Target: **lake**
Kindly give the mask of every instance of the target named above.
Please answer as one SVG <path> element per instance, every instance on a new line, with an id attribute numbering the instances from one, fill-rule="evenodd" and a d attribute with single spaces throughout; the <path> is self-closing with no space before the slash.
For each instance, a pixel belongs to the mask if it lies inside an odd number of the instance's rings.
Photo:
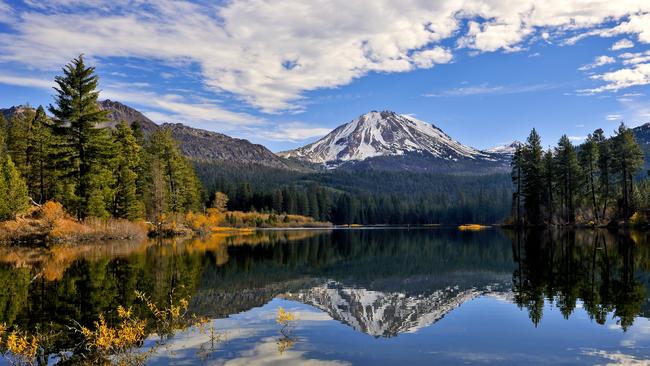
<path id="1" fill-rule="evenodd" d="M 48 344 L 49 363 L 56 363 L 56 353 L 70 349 L 78 339 L 69 327 L 76 323 L 91 325 L 101 313 L 110 314 L 120 305 L 143 308 L 134 291 L 146 293 L 153 301 L 164 302 L 173 295 L 190 298 L 189 311 L 209 318 L 210 333 L 196 327 L 176 334 L 147 361 L 151 365 L 184 365 L 200 363 L 221 365 L 282 364 L 310 365 L 531 364 L 617 364 L 650 365 L 650 243 L 647 233 L 621 233 L 602 230 L 584 230 L 513 232 L 493 228 L 476 232 L 443 228 L 260 231 L 236 235 L 222 233 L 201 239 L 58 247 L 47 249 L 0 248 L 0 322 L 32 330 L 46 330 L 56 335 Z M 281 307 L 298 317 L 284 329 L 275 320 Z M 142 347 L 146 350 L 154 340 L 148 340 Z"/>

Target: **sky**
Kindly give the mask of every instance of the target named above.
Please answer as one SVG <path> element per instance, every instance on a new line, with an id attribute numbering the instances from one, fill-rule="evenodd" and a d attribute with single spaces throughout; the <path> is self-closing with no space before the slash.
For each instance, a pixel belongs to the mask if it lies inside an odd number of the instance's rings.
<path id="1" fill-rule="evenodd" d="M 621 121 L 633 127 L 650 121 L 650 0 L 435 0 L 312 0 L 157 1 L 131 0 L 32 0 L 16 1 L 0 0 L 0 108 L 19 104 L 44 105 L 52 104 L 53 80 L 67 62 L 82 53 L 100 76 L 100 99 L 112 99 L 136 108 L 156 122 L 177 122 L 250 140 L 278 151 L 295 148 L 322 137 L 332 129 L 372 110 L 390 110 L 432 123 L 462 143 L 482 149 L 525 138 L 534 126 L 542 136 L 544 145 L 554 145 L 563 133 L 578 143 L 597 127 L 611 134 Z"/>

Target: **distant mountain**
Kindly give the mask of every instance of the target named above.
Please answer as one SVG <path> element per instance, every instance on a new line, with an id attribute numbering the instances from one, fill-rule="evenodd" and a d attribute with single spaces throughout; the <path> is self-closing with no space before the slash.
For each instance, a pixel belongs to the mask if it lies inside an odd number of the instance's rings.
<path id="1" fill-rule="evenodd" d="M 108 126 L 113 126 L 123 120 L 130 123 L 139 122 L 146 137 L 158 128 L 167 128 L 171 130 L 173 137 L 177 140 L 184 155 L 196 161 L 225 161 L 237 163 L 255 164 L 273 168 L 293 169 L 296 165 L 279 157 L 262 145 L 251 143 L 247 140 L 233 138 L 220 133 L 193 128 L 179 123 L 166 123 L 158 125 L 138 111 L 121 103 L 109 100 L 99 102 L 101 109 L 110 111 L 109 117 L 111 121 Z"/>
<path id="2" fill-rule="evenodd" d="M 100 108 L 110 112 L 108 116 L 111 121 L 105 125 L 112 128 L 117 125 L 120 121 L 124 121 L 132 125 L 136 122 L 138 122 L 145 136 L 150 136 L 153 132 L 159 128 L 159 126 L 140 112 L 119 102 L 108 100 L 99 101 Z"/>
<path id="3" fill-rule="evenodd" d="M 435 126 L 406 115 L 402 115 L 389 111 L 371 111 L 335 129 L 320 140 L 297 149 L 278 153 L 283 157 L 321 164 L 331 168 L 341 167 L 345 168 L 391 170 L 430 171 L 494 170 L 505 168 L 508 159 L 503 154 L 486 152 L 461 144 Z"/>
<path id="4" fill-rule="evenodd" d="M 174 138 L 178 141 L 181 149 L 184 154 L 192 159 L 200 161 L 213 160 L 228 161 L 240 163 L 251 163 L 275 168 L 292 169 L 293 165 L 289 162 L 279 157 L 262 145 L 250 143 L 248 140 L 233 138 L 223 134 L 194 128 L 178 123 L 164 123 L 161 127 L 170 129 Z"/>
<path id="5" fill-rule="evenodd" d="M 500 145 L 484 150 L 484 152 L 492 154 L 496 154 L 508 156 L 512 157 L 518 147 L 522 147 L 524 145 L 521 141 L 514 141 L 506 144 Z"/>
<path id="6" fill-rule="evenodd" d="M 8 108 L 0 108 L 0 113 L 6 121 L 10 122 L 11 118 L 12 118 L 17 115 L 33 112 L 34 110 L 35 109 L 30 106 L 26 105 L 21 105 L 17 106 L 12 106 Z"/>

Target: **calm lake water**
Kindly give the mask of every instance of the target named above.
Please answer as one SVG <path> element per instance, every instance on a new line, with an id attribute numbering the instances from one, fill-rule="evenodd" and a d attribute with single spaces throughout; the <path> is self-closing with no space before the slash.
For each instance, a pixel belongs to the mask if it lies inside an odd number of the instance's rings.
<path id="1" fill-rule="evenodd" d="M 155 365 L 187 365 L 200 363 L 220 365 L 283 364 L 307 365 L 532 364 L 605 364 L 650 365 L 650 240 L 646 233 L 617 233 L 597 230 L 517 233 L 492 229 L 472 233 L 440 228 L 432 229 L 374 229 L 315 231 L 269 231 L 233 236 L 221 234 L 202 239 L 171 242 L 118 243 L 102 246 L 61 247 L 50 250 L 0 249 L 0 323 L 17 324 L 23 329 L 46 329 L 60 332 L 47 350 L 53 354 L 70 347 L 77 339 L 65 329 L 75 321 L 91 325 L 100 313 L 110 313 L 119 305 L 142 306 L 133 294 L 137 289 L 161 303 L 171 295 L 191 297 L 190 312 L 209 317 L 220 339 L 213 343 L 208 333 L 193 329 L 176 334 L 148 363 Z M 275 319 L 279 307 L 295 312 L 299 318 L 283 335 Z"/>

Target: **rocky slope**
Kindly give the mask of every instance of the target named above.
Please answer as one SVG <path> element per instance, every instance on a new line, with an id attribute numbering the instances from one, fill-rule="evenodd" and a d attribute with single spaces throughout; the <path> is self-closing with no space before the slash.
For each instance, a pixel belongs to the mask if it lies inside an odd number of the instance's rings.
<path id="1" fill-rule="evenodd" d="M 166 128 L 170 129 L 174 138 L 178 141 L 183 154 L 194 160 L 201 161 L 225 161 L 239 163 L 251 163 L 273 168 L 290 169 L 294 166 L 277 156 L 265 147 L 261 145 L 251 143 L 247 140 L 234 138 L 215 132 L 194 128 L 178 123 L 165 123 L 159 126 L 138 111 L 119 102 L 107 100 L 100 102 L 101 109 L 110 111 L 109 116 L 111 120 L 110 126 L 116 125 L 119 121 L 124 120 L 130 123 L 139 122 L 146 137 L 158 128 Z"/>

